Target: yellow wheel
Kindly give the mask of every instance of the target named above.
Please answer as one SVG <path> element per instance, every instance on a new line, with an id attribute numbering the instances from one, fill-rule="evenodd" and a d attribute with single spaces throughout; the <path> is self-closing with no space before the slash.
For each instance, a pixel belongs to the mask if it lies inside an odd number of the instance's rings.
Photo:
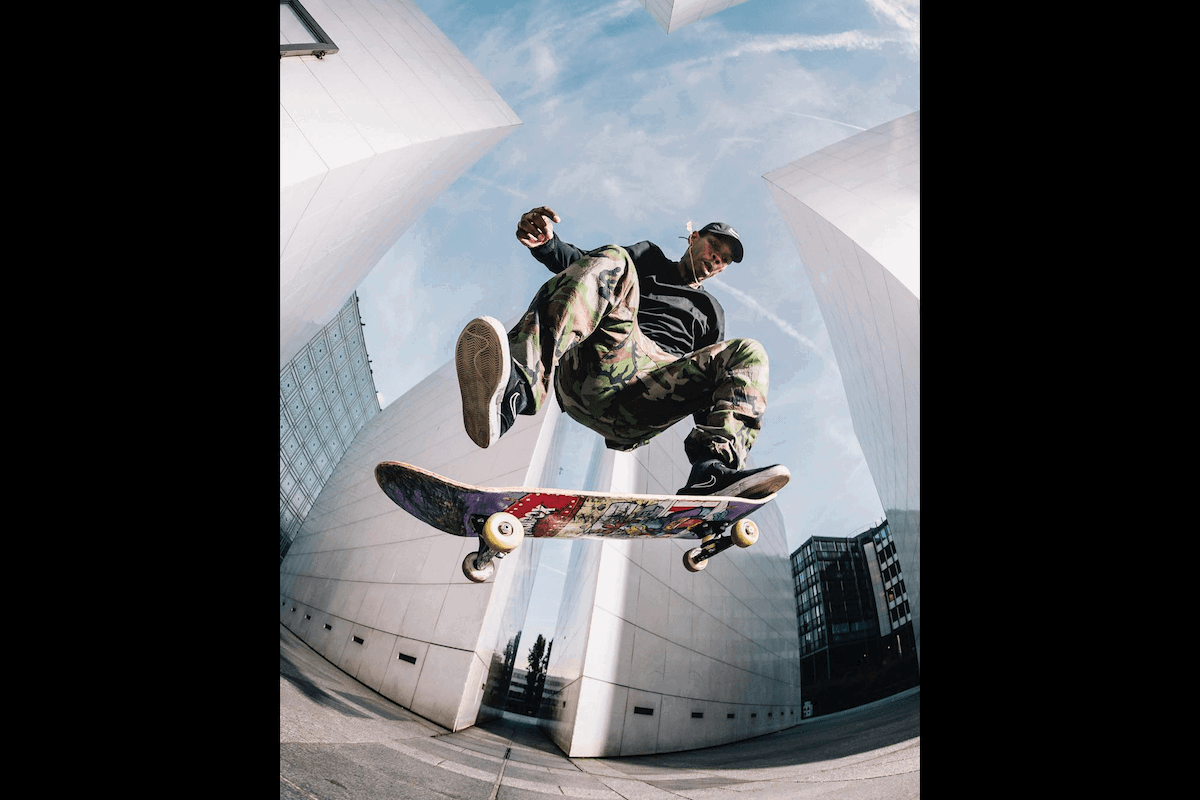
<path id="1" fill-rule="evenodd" d="M 462 565 L 462 569 L 465 576 L 470 580 L 477 583 L 484 582 L 490 578 L 495 572 L 495 561 L 490 561 L 481 568 L 477 567 L 476 560 L 477 553 L 471 552 L 466 555 Z"/>
<path id="2" fill-rule="evenodd" d="M 683 563 L 686 569 L 690 572 L 699 572 L 706 568 L 708 564 L 707 560 L 701 560 L 697 561 L 696 558 L 701 552 L 701 548 L 694 548 L 684 553 L 683 559 Z"/>
<path id="3" fill-rule="evenodd" d="M 737 546 L 745 548 L 751 546 L 757 541 L 759 534 L 756 524 L 751 519 L 742 519 L 734 524 L 731 534 L 732 540 Z"/>
<path id="4" fill-rule="evenodd" d="M 510 552 L 520 544 L 524 536 L 524 530 L 518 518 L 506 512 L 497 512 L 488 517 L 483 527 L 481 538 L 489 548 L 500 553 Z"/>

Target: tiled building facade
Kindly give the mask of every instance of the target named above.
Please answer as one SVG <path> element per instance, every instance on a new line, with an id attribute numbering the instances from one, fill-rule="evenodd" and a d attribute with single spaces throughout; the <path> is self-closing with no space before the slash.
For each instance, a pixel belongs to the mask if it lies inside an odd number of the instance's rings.
<path id="1" fill-rule="evenodd" d="M 380 411 L 358 309 L 357 295 L 352 295 L 340 312 L 280 370 L 280 561 L 328 478 L 361 428 Z"/>

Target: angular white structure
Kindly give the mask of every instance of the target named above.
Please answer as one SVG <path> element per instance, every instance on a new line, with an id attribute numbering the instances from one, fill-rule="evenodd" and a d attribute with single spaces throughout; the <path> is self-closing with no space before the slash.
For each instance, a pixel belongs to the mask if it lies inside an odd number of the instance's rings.
<path id="1" fill-rule="evenodd" d="M 280 117 L 280 369 L 336 315 L 350 294 L 432 200 L 521 121 L 457 49 L 410 0 L 301 0 L 303 7 L 337 48 L 326 56 L 282 56 L 284 42 L 298 38 L 288 4 L 281 4 Z"/>
<path id="2" fill-rule="evenodd" d="M 710 561 L 704 571 L 690 574 L 682 564 L 683 554 L 698 543 L 694 540 L 582 541 L 572 544 L 567 592 L 560 607 L 547 683 L 558 688 L 542 705 L 549 719 L 542 721 L 553 741 L 571 757 L 625 756 L 696 749 L 738 741 L 799 724 L 799 655 L 791 569 L 782 515 L 773 504 L 754 514 L 761 533 L 757 544 L 744 550 L 733 547 Z M 685 483 L 690 467 L 683 453 L 683 440 L 692 425 L 687 419 L 636 451 L 621 453 L 603 450 L 599 443 L 593 454 L 597 488 L 640 493 L 672 493 Z"/>
<path id="3" fill-rule="evenodd" d="M 333 663 L 369 687 L 441 725 L 457 731 L 503 708 L 502 653 L 524 623 L 541 548 L 572 548 L 567 595 L 562 599 L 555 631 L 527 631 L 517 658 L 520 665 L 537 632 L 554 641 L 549 667 L 546 725 L 554 741 L 571 756 L 633 755 L 703 747 L 771 732 L 799 723 L 799 656 L 789 555 L 781 516 L 773 506 L 756 513 L 761 538 L 752 548 L 727 550 L 696 575 L 685 571 L 681 557 L 696 541 L 527 541 L 499 563 L 495 578 L 481 585 L 467 582 L 459 566 L 478 540 L 455 537 L 423 525 L 393 504 L 376 485 L 372 468 L 381 460 L 403 460 L 474 485 L 560 485 L 645 492 L 672 492 L 684 483 L 689 469 L 681 443 L 691 423 L 686 421 L 632 454 L 608 451 L 599 437 L 568 419 L 550 400 L 537 417 L 518 417 L 515 427 L 489 449 L 479 450 L 464 433 L 456 378 L 452 361 L 368 421 L 332 474 L 294 540 L 280 568 L 280 621 Z"/>
<path id="4" fill-rule="evenodd" d="M 918 655 L 920 648 L 920 111 L 849 138 L 764 175 L 769 189 L 787 221 L 816 294 L 842 376 L 854 426 L 881 499 L 897 549 L 908 592 Z"/>
<path id="5" fill-rule="evenodd" d="M 523 545 L 499 563 L 494 579 L 482 584 L 471 583 L 461 573 L 461 561 L 479 545 L 475 538 L 455 537 L 422 524 L 399 508 L 378 488 L 373 467 L 382 460 L 397 460 L 417 464 L 446 476 L 477 485 L 524 485 L 544 417 L 520 417 L 512 430 L 493 447 L 481 451 L 464 433 L 454 366 L 452 361 L 375 416 L 363 427 L 333 472 L 304 521 L 280 567 L 280 621 L 323 656 L 368 687 L 444 727 L 456 730 L 475 724 L 495 652 L 507 639 L 506 632 L 524 620 L 537 549 Z"/>
<path id="6" fill-rule="evenodd" d="M 668 34 L 689 24 L 746 1 L 747 0 L 640 0 L 663 29 Z"/>

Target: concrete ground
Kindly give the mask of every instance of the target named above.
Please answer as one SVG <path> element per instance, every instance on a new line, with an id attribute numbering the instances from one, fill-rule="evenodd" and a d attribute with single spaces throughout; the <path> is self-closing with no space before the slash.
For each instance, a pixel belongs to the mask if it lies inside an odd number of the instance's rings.
<path id="1" fill-rule="evenodd" d="M 745 800 L 749 798 L 836 798 L 840 800 L 894 799 L 920 797 L 920 687 L 862 708 L 807 720 L 794 728 L 740 743 L 680 753 L 624 758 L 568 758 L 533 724 L 514 716 L 452 733 L 404 709 L 341 672 L 280 625 L 280 798 L 309 800 L 425 798 L 460 798 L 464 800 L 545 800 L 549 797 L 599 798 L 605 800 Z"/>

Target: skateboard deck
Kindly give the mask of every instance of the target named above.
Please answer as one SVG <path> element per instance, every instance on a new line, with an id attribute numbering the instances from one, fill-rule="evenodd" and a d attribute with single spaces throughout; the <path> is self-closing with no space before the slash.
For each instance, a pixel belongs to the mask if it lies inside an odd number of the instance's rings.
<path id="1" fill-rule="evenodd" d="M 509 512 L 520 520 L 527 536 L 569 538 L 624 538 L 647 537 L 700 538 L 712 532 L 705 523 L 732 523 L 771 501 L 772 497 L 757 499 L 715 496 L 694 496 L 619 494 L 524 487 L 495 488 L 466 485 L 412 465 L 385 461 L 376 467 L 376 479 L 383 490 L 397 505 L 416 518 L 445 532 L 461 536 L 478 536 L 480 521 L 497 512 Z"/>
<path id="2" fill-rule="evenodd" d="M 499 558 L 516 547 L 525 536 L 540 538 L 679 538 L 702 539 L 715 537 L 736 522 L 733 541 L 706 542 L 704 556 L 685 564 L 691 571 L 703 570 L 706 559 L 732 544 L 747 547 L 757 539 L 757 528 L 745 517 L 773 500 L 774 495 L 756 500 L 742 497 L 623 494 L 526 487 L 491 488 L 464 484 L 412 465 L 390 461 L 377 464 L 374 474 L 382 490 L 395 504 L 419 520 L 446 533 L 464 537 L 479 536 L 480 547 L 475 564 L 482 570 L 492 558 Z M 473 577 L 465 561 L 464 572 L 473 580 L 487 579 Z"/>

